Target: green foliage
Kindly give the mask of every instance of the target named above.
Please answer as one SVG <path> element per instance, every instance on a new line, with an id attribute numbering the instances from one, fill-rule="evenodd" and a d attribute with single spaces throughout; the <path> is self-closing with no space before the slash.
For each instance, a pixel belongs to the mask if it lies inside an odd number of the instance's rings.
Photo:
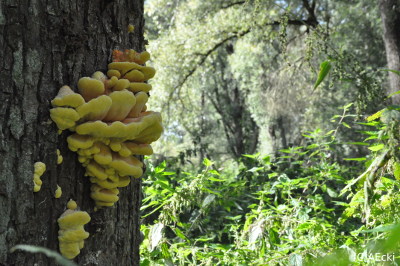
<path id="1" fill-rule="evenodd" d="M 317 129 L 303 134 L 306 145 L 281 149 L 275 158 L 249 154 L 243 156 L 245 163 L 238 165 L 238 171 L 228 171 L 218 167 L 216 162 L 204 159 L 203 170 L 197 173 L 186 172 L 164 162 L 158 166 L 149 165 L 149 178 L 144 183 L 144 198 L 142 230 L 146 236 L 141 248 L 142 265 L 309 265 L 350 265 L 363 265 L 363 261 L 357 260 L 355 254 L 393 252 L 388 243 L 393 241 L 398 234 L 393 224 L 399 223 L 399 191 L 400 164 L 397 159 L 399 134 L 397 108 L 389 107 L 380 113 L 367 118 L 367 123 L 352 121 L 352 103 L 341 108 L 343 112 L 332 119 L 339 121 L 335 129 L 324 131 Z M 339 130 L 354 130 L 357 126 L 372 127 L 374 130 L 362 130 L 367 138 L 348 143 L 340 143 L 337 138 Z M 339 146 L 358 145 L 368 148 L 369 154 L 364 157 L 343 159 Z M 354 162 L 366 162 L 365 169 L 363 164 Z M 361 172 L 357 178 L 352 178 Z"/>

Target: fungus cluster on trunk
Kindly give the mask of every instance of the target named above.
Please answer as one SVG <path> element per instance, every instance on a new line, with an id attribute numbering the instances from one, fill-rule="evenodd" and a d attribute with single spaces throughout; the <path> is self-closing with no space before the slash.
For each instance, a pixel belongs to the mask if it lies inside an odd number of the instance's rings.
<path id="1" fill-rule="evenodd" d="M 162 133 L 161 116 L 158 112 L 146 111 L 146 104 L 151 84 L 144 83 L 155 75 L 154 68 L 142 65 L 150 58 L 148 52 L 138 53 L 132 50 L 128 50 L 124 52 L 114 51 L 113 62 L 108 65 L 107 75 L 99 71 L 95 72 L 91 77 L 83 77 L 78 82 L 78 89 L 79 93 L 75 92 L 68 86 L 63 86 L 52 102 L 54 108 L 50 110 L 52 120 L 56 123 L 59 130 L 68 130 L 75 132 L 67 138 L 69 149 L 78 153 L 78 159 L 86 169 L 86 174 L 92 183 L 91 196 L 97 207 L 112 206 L 118 199 L 118 188 L 128 186 L 131 177 L 140 177 L 143 173 L 143 163 L 134 155 L 149 155 L 153 153 L 150 143 L 158 139 Z"/>
<path id="2" fill-rule="evenodd" d="M 69 149 L 77 153 L 79 162 L 86 168 L 86 173 L 91 183 L 91 198 L 95 201 L 96 209 L 107 206 L 113 206 L 118 200 L 119 189 L 129 185 L 131 178 L 139 178 L 143 173 L 143 163 L 135 156 L 151 155 L 153 151 L 150 144 L 158 139 L 162 132 L 161 115 L 157 112 L 147 111 L 148 93 L 151 89 L 151 85 L 145 82 L 155 75 L 155 69 L 144 65 L 150 57 L 148 52 L 137 53 L 133 50 L 120 51 L 114 50 L 113 55 L 113 62 L 108 65 L 108 70 L 106 74 L 99 71 L 95 72 L 92 76 L 79 79 L 76 92 L 68 86 L 61 87 L 57 95 L 51 102 L 53 107 L 50 111 L 51 118 L 56 124 L 60 132 L 66 130 L 73 132 L 67 139 Z M 67 247 L 78 247 L 75 244 Z M 68 253 L 69 258 L 75 257 Z"/>

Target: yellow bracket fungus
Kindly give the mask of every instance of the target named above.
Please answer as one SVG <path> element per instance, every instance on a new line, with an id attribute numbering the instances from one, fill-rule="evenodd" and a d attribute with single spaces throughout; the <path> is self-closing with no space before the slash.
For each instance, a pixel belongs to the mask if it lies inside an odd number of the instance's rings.
<path id="1" fill-rule="evenodd" d="M 92 78 L 95 79 L 102 81 L 100 82 L 105 82 L 107 80 L 107 76 L 103 73 L 100 71 L 95 71 L 97 72 L 93 73 Z"/>
<path id="2" fill-rule="evenodd" d="M 46 170 L 46 165 L 42 162 L 36 162 L 34 165 L 34 174 L 33 178 L 34 186 L 34 192 L 36 192 L 40 191 L 42 183 L 42 181 L 40 178 Z"/>
<path id="3" fill-rule="evenodd" d="M 56 97 L 51 102 L 52 105 L 58 107 L 62 107 L 64 106 L 76 108 L 85 103 L 84 99 L 83 98 L 80 94 L 73 92 L 71 88 L 68 86 L 65 86 L 61 87 Z"/>
<path id="4" fill-rule="evenodd" d="M 99 96 L 103 94 L 105 90 L 104 83 L 100 80 L 94 78 L 86 77 L 82 77 L 78 82 L 78 88 L 80 93 L 86 101 L 88 101 Z"/>
<path id="5" fill-rule="evenodd" d="M 61 164 L 63 162 L 63 158 L 61 154 L 59 149 L 57 149 L 57 164 Z"/>
<path id="6" fill-rule="evenodd" d="M 131 33 L 133 32 L 135 28 L 134 25 L 130 24 L 128 26 L 128 32 Z"/>
<path id="7" fill-rule="evenodd" d="M 60 186 L 58 185 L 57 184 L 57 189 L 55 191 L 54 197 L 58 199 L 59 198 L 62 196 L 62 190 Z"/>
<path id="8" fill-rule="evenodd" d="M 148 93 L 152 86 L 144 82 L 156 75 L 154 68 L 143 65 L 150 59 L 150 54 L 146 52 L 139 53 L 133 50 L 118 51 L 113 50 L 113 62 L 108 65 L 107 75 L 97 70 L 91 77 L 84 77 L 79 80 L 77 85 L 79 93 L 74 92 L 69 86 L 63 86 L 51 104 L 56 108 L 50 109 L 51 117 L 60 130 L 68 129 L 74 133 L 67 138 L 69 149 L 77 153 L 79 162 L 87 169 L 85 174 L 92 184 L 91 195 L 97 207 L 112 206 L 118 201 L 118 189 L 129 185 L 131 177 L 138 178 L 143 174 L 143 163 L 134 156 L 152 155 L 153 151 L 150 144 L 160 137 L 163 129 L 161 115 L 156 112 L 147 111 Z M 67 247 L 77 253 L 76 245 Z"/>
<path id="9" fill-rule="evenodd" d="M 118 79 L 121 77 L 121 73 L 117 70 L 108 70 L 107 72 L 107 76 L 111 79 L 112 77 L 116 77 Z"/>
<path id="10" fill-rule="evenodd" d="M 129 90 L 135 93 L 140 92 L 145 92 L 145 93 L 149 92 L 152 88 L 152 86 L 150 84 L 138 82 L 131 82 L 128 87 Z"/>
<path id="11" fill-rule="evenodd" d="M 118 193 L 119 195 L 119 191 L 117 188 L 107 189 L 95 184 L 91 188 L 91 198 L 96 201 L 96 206 L 100 207 L 105 206 L 113 206 L 115 202 L 119 201 Z"/>
<path id="12" fill-rule="evenodd" d="M 75 210 L 77 208 L 77 204 L 74 200 L 70 199 L 67 204 L 67 208 L 71 210 Z"/>
<path id="13" fill-rule="evenodd" d="M 91 219 L 88 213 L 83 211 L 76 211 L 76 202 L 73 208 L 69 208 L 62 214 L 58 220 L 59 230 L 59 248 L 60 252 L 64 257 L 68 259 L 72 259 L 79 255 L 80 251 L 84 245 L 84 240 L 89 237 L 89 233 L 84 230 L 84 225 L 88 223 Z M 67 205 L 70 205 L 71 200 Z"/>
<path id="14" fill-rule="evenodd" d="M 76 110 L 79 115 L 81 119 L 88 121 L 98 120 L 102 120 L 108 113 L 112 105 L 112 100 L 109 96 L 103 95 L 101 97 L 95 98 L 84 104 L 78 107 Z"/>
<path id="15" fill-rule="evenodd" d="M 134 107 L 133 107 L 128 115 L 129 118 L 134 118 L 138 117 L 148 100 L 148 96 L 147 93 L 143 92 L 139 92 L 135 95 L 136 99 L 136 103 Z"/>
<path id="16" fill-rule="evenodd" d="M 80 117 L 76 110 L 71 108 L 58 107 L 50 110 L 50 116 L 52 120 L 56 123 L 58 128 L 61 130 L 69 129 L 74 127 L 76 123 L 75 122 L 79 120 Z"/>
<path id="17" fill-rule="evenodd" d="M 103 121 L 120 121 L 125 119 L 132 109 L 136 102 L 136 99 L 132 92 L 125 90 L 121 91 L 115 91 L 109 94 L 109 96 L 112 100 L 112 104 L 107 114 L 103 119 Z"/>

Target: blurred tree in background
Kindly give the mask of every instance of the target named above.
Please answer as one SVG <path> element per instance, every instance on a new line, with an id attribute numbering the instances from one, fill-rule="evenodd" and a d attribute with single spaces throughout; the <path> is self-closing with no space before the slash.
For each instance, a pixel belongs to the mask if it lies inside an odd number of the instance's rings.
<path id="1" fill-rule="evenodd" d="M 309 128 L 320 127 L 336 112 L 337 107 L 356 100 L 358 109 L 373 112 L 382 98 L 381 79 L 382 73 L 376 73 L 376 69 L 385 66 L 385 61 L 378 5 L 371 5 L 369 1 L 314 1 L 308 0 L 276 1 L 182 1 L 152 0 L 146 2 L 146 24 L 150 50 L 154 56 L 154 64 L 159 71 L 153 83 L 155 96 L 152 103 L 167 112 L 165 117 L 168 130 L 163 143 L 159 145 L 166 156 L 175 156 L 180 153 L 187 157 L 199 153 L 201 161 L 204 156 L 215 159 L 239 158 L 243 154 L 259 151 L 269 153 L 301 142 L 300 133 Z M 316 77 L 319 62 L 329 59 L 335 66 L 333 73 L 320 89 L 313 91 L 312 85 Z"/>

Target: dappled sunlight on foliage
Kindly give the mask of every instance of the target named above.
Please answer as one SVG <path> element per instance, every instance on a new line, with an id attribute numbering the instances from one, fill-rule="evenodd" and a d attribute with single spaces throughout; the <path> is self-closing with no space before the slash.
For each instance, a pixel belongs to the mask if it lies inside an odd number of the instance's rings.
<path id="1" fill-rule="evenodd" d="M 349 194 L 347 189 L 358 180 L 354 177 L 363 171 L 365 160 L 372 161 L 379 157 L 378 153 L 392 145 L 388 142 L 384 132 L 352 144 L 366 146 L 373 152 L 364 158 L 345 158 L 339 162 L 334 159 L 339 157 L 334 146 L 341 145 L 336 138 L 338 128 L 327 132 L 319 130 L 305 133 L 304 137 L 310 140 L 308 146 L 298 146 L 280 150 L 277 157 L 254 155 L 243 155 L 247 162 L 240 167 L 238 174 L 215 170 L 213 162 L 205 159 L 203 165 L 204 169 L 197 174 L 185 172 L 177 173 L 173 165 L 169 165 L 165 162 L 156 167 L 150 166 L 149 179 L 145 181 L 142 229 L 146 232 L 142 252 L 144 264 L 162 263 L 198 265 L 202 263 L 208 264 L 251 263 L 285 264 L 294 259 L 298 259 L 304 262 L 323 256 L 335 249 L 344 247 L 354 253 L 360 252 L 385 235 L 379 234 L 367 233 L 366 229 L 399 222 L 398 211 L 399 196 L 398 198 L 397 158 L 390 155 L 374 174 L 379 174 L 374 190 L 374 199 L 360 201 L 359 193 L 364 194 L 364 184 Z M 363 123 L 381 130 L 390 134 L 385 124 L 380 122 Z M 367 211 L 374 220 L 362 225 Z M 346 128 L 351 126 L 345 123 L 338 126 Z M 394 166 L 395 176 L 391 172 Z M 393 165 L 390 169 L 385 164 Z M 364 205 L 371 205 L 367 210 Z"/>

